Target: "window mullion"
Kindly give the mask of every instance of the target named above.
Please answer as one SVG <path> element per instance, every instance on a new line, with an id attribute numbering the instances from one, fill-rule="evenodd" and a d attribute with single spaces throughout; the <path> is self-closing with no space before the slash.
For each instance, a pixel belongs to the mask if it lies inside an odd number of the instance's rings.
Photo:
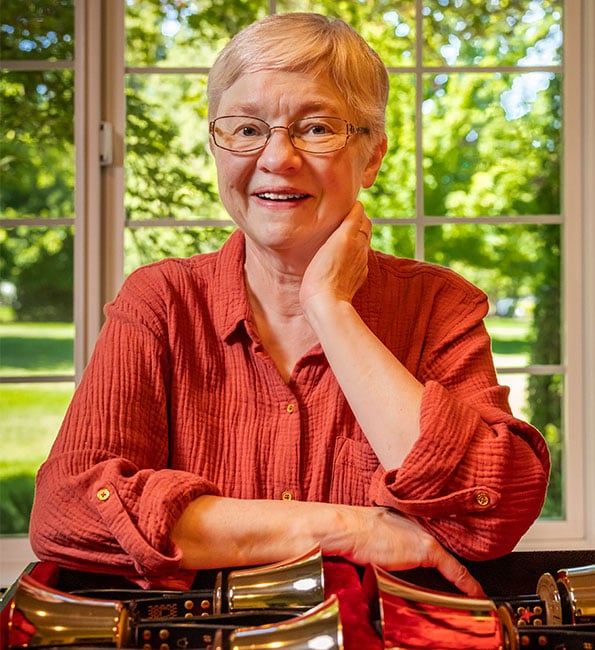
<path id="1" fill-rule="evenodd" d="M 93 348 L 99 328 L 101 311 L 98 307 L 100 292 L 97 269 L 101 263 L 99 220 L 99 166 L 100 76 L 100 44 L 99 19 L 100 3 L 89 3 L 84 0 L 75 0 L 75 205 L 74 285 L 75 357 L 75 374 L 79 379 Z"/>
<path id="2" fill-rule="evenodd" d="M 102 57 L 102 120 L 110 123 L 112 127 L 113 159 L 111 164 L 101 168 L 101 200 L 100 212 L 102 227 L 102 256 L 101 279 L 102 283 L 101 298 L 102 305 L 114 298 L 121 285 L 124 274 L 124 243 L 125 211 L 124 207 L 125 177 L 124 171 L 125 149 L 126 102 L 125 87 L 125 17 L 126 5 L 123 0 L 103 0 L 102 24 L 103 32 L 101 53 Z"/>
<path id="3" fill-rule="evenodd" d="M 423 53 L 424 49 L 423 28 L 423 5 L 422 0 L 416 0 L 416 19 L 415 60 L 415 128 L 416 186 L 415 209 L 415 258 L 422 261 L 425 256 L 424 236 L 425 222 L 423 154 L 423 115 L 422 111 L 423 99 Z"/>

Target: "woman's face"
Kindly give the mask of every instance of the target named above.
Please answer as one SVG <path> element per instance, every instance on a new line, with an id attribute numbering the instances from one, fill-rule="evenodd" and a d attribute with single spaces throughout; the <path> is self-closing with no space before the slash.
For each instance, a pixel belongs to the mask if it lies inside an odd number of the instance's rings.
<path id="1" fill-rule="evenodd" d="M 311 256 L 335 229 L 352 207 L 361 187 L 369 187 L 374 181 L 385 150 L 384 141 L 372 151 L 360 140 L 370 135 L 352 136 L 344 149 L 326 154 L 307 153 L 294 148 L 285 129 L 274 130 L 265 148 L 258 152 L 236 154 L 211 145 L 217 166 L 219 189 L 222 201 L 235 223 L 256 246 L 279 251 L 298 251 L 305 256 Z M 315 76 L 296 72 L 262 71 L 243 75 L 223 93 L 216 115 L 244 115 L 260 118 L 272 126 L 287 126 L 295 120 L 310 116 L 335 116 L 354 122 L 336 88 L 326 75 Z"/>

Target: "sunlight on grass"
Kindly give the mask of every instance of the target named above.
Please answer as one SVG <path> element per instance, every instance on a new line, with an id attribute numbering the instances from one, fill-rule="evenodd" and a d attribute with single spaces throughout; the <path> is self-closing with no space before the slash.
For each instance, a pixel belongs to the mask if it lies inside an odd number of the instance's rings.
<path id="1" fill-rule="evenodd" d="M 0 442 L 0 477 L 37 467 L 44 460 L 57 433 L 74 390 L 74 384 L 68 383 L 44 384 L 4 384 L 0 386 L 0 414 L 3 432 Z"/>
<path id="2" fill-rule="evenodd" d="M 35 476 L 41 463 L 45 460 L 58 431 L 74 389 L 74 383 L 42 383 L 38 384 L 0 384 L 0 416 L 2 423 L 2 434 L 0 441 L 0 535 L 17 535 L 26 534 L 33 500 Z"/>
<path id="3" fill-rule="evenodd" d="M 0 376 L 8 377 L 15 375 L 53 375 L 74 374 L 73 346 L 74 338 L 74 325 L 70 323 L 0 323 Z"/>
<path id="4" fill-rule="evenodd" d="M 531 323 L 528 319 L 494 317 L 486 318 L 486 326 L 492 339 L 492 351 L 496 367 L 522 367 L 528 364 L 530 351 L 529 337 L 531 328 Z"/>
<path id="5" fill-rule="evenodd" d="M 522 368 L 529 363 L 530 346 L 529 339 L 531 324 L 529 319 L 498 317 L 488 317 L 485 322 L 489 333 L 492 339 L 492 352 L 496 368 Z M 514 415 L 525 419 L 528 415 L 528 400 L 527 389 L 528 375 L 524 373 L 499 373 L 498 378 L 499 383 L 510 387 L 509 403 Z"/>

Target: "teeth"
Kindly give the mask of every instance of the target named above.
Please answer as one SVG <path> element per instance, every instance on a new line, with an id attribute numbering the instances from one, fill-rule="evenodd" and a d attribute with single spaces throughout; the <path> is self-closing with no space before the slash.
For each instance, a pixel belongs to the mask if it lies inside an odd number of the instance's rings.
<path id="1" fill-rule="evenodd" d="M 293 200 L 303 198 L 307 195 L 301 194 L 289 194 L 269 192 L 265 192 L 258 195 L 261 198 L 269 200 Z"/>

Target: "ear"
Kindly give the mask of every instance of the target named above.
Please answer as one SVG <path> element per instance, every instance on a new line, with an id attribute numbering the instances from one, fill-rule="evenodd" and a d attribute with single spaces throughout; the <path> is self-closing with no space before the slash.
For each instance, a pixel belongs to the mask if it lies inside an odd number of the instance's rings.
<path id="1" fill-rule="evenodd" d="M 370 155 L 367 163 L 364 169 L 362 177 L 362 187 L 369 188 L 375 181 L 383 159 L 387 150 L 387 140 L 386 135 L 383 135 L 381 140 L 375 145 Z"/>

